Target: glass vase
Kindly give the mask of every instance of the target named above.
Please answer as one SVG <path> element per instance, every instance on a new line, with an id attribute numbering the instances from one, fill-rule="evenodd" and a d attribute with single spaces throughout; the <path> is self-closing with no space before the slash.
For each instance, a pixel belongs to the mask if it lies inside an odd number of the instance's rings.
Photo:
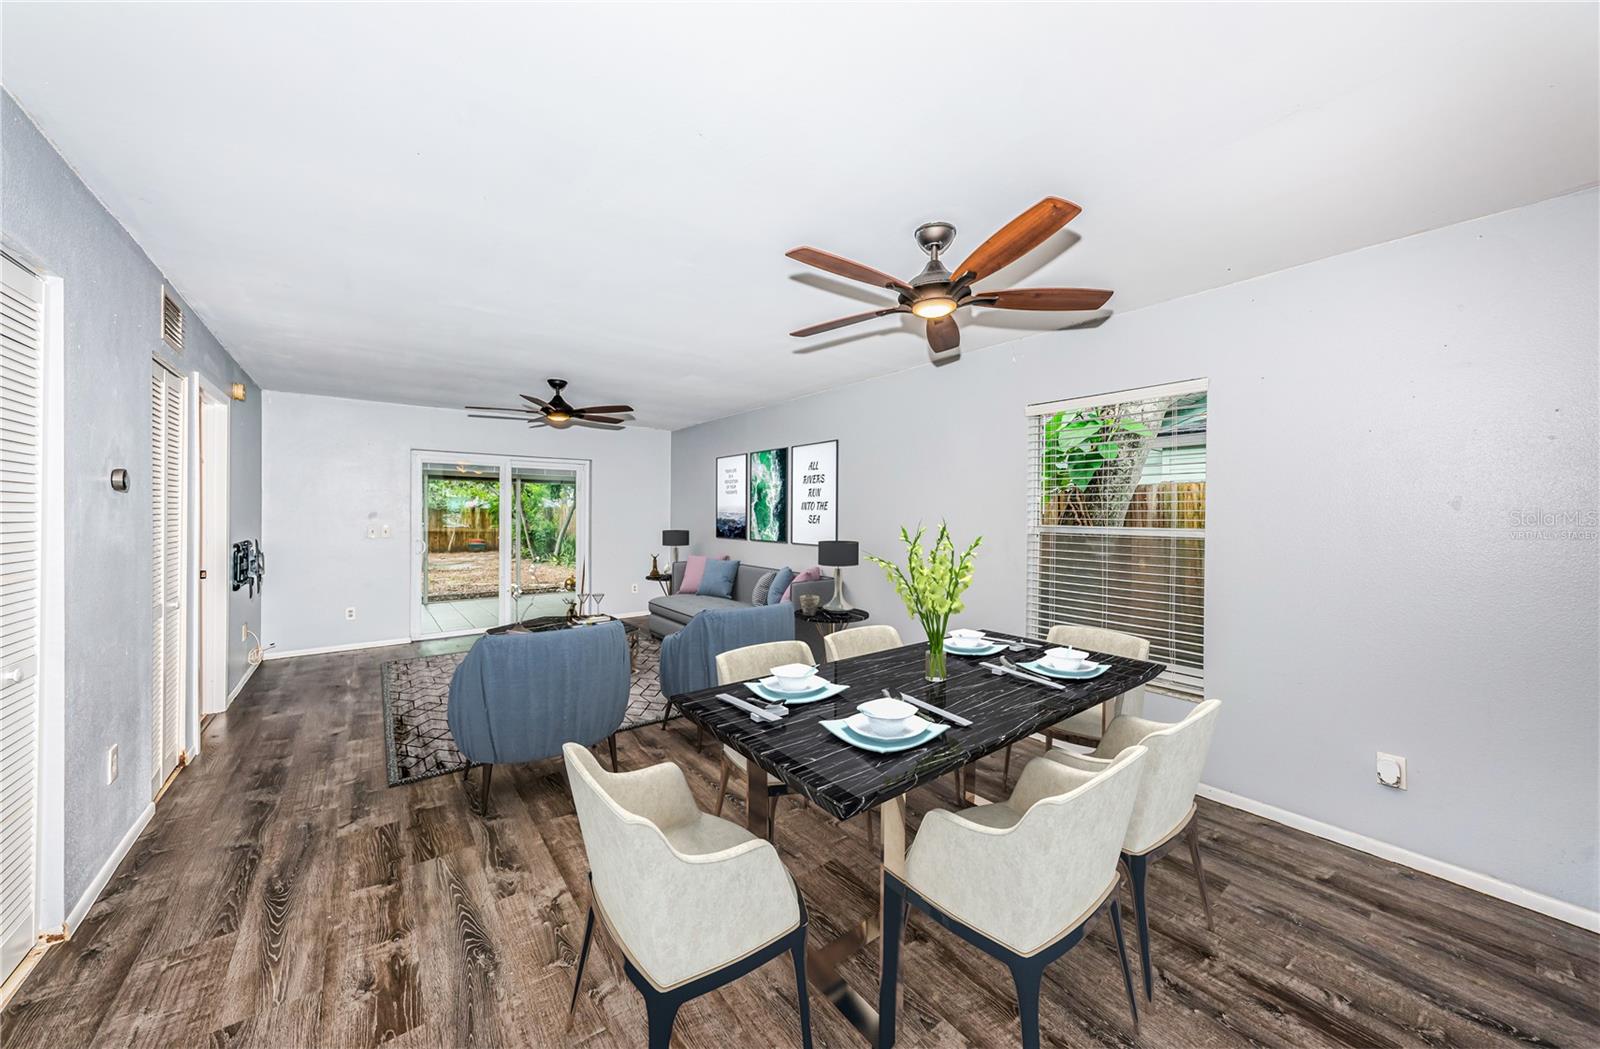
<path id="1" fill-rule="evenodd" d="M 944 640 L 942 634 L 938 636 L 928 636 L 928 649 L 925 662 L 925 679 L 930 682 L 938 683 L 946 680 L 946 655 L 944 647 Z"/>

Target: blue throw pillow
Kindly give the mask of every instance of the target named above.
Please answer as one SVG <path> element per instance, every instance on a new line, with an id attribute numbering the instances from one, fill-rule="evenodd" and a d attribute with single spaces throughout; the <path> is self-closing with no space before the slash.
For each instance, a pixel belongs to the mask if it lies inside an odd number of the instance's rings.
<path id="1" fill-rule="evenodd" d="M 704 596 L 714 596 L 722 598 L 732 598 L 741 562 L 732 560 L 708 560 L 697 593 Z"/>
<path id="2" fill-rule="evenodd" d="M 778 571 L 769 588 L 767 604 L 776 605 L 782 603 L 783 594 L 790 586 L 796 573 L 790 568 L 784 567 Z"/>

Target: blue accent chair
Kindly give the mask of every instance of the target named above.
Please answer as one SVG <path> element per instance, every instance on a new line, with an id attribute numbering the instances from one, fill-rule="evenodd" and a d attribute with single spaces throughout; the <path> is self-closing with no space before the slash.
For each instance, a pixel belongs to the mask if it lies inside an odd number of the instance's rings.
<path id="1" fill-rule="evenodd" d="M 447 723 L 458 749 L 472 765 L 483 765 L 480 812 L 488 816 L 491 767 L 498 763 L 526 763 L 560 755 L 567 741 L 589 746 L 608 740 L 613 771 L 617 766 L 614 734 L 625 716 L 631 683 L 628 648 L 623 623 L 613 623 L 541 632 L 486 635 L 475 643 L 450 681 Z"/>
<path id="2" fill-rule="evenodd" d="M 705 610 L 696 615 L 681 629 L 661 639 L 660 676 L 662 691 L 667 700 L 662 721 L 664 726 L 669 716 L 673 697 L 717 685 L 716 656 L 726 651 L 766 642 L 795 639 L 795 616 L 793 603 L 785 602 L 777 605 Z"/>

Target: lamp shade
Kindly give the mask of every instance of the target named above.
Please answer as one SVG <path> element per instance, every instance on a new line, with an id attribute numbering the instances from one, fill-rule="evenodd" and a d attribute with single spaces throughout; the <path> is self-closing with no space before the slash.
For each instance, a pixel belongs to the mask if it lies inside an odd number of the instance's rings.
<path id="1" fill-rule="evenodd" d="M 858 541 L 823 541 L 818 543 L 818 564 L 823 566 L 838 567 L 854 566 L 859 564 Z"/>
<path id="2" fill-rule="evenodd" d="M 663 530 L 661 542 L 663 546 L 685 546 L 689 544 L 689 532 L 685 530 Z"/>

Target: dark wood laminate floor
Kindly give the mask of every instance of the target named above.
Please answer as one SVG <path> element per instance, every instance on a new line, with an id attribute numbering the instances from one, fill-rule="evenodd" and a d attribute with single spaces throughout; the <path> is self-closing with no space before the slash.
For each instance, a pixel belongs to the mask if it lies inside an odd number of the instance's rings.
<path id="1" fill-rule="evenodd" d="M 573 1032 L 562 1031 L 583 912 L 584 854 L 559 761 L 498 771 L 493 820 L 472 815 L 456 776 L 387 788 L 378 679 L 382 661 L 416 652 L 412 647 L 281 660 L 264 666 L 229 712 L 207 724 L 204 757 L 180 775 L 81 929 L 46 955 L 0 1019 L 5 1049 L 133 1046 L 631 1046 L 644 1044 L 644 1008 L 605 945 L 590 969 Z M 1144 1046 L 1321 1045 L 1600 1045 L 1600 937 L 1225 807 L 1202 803 L 1203 839 L 1218 929 L 1207 932 L 1186 858 L 1163 859 L 1151 875 L 1157 1001 L 1141 1013 Z M 1019 1040 L 1013 992 L 1005 969 L 916 916 L 907 930 L 902 1046 L 1012 1045 Z M 814 944 L 858 920 L 874 905 L 876 859 L 857 820 L 842 827 L 789 799 L 779 809 L 780 850 L 811 906 Z M 1134 1044 L 1108 928 L 1103 925 L 1048 971 L 1042 1010 L 1045 1044 L 1070 1046 Z M 793 1045 L 798 1039 L 791 968 L 781 960 L 681 1011 L 674 1037 L 678 1046 Z M 625 768 L 672 759 L 684 767 L 703 807 L 714 804 L 716 749 L 694 750 L 692 725 L 625 733 L 619 749 Z M 858 1047 L 866 1044 L 813 995 L 817 1045 Z M 953 800 L 944 784 L 912 795 L 912 817 Z M 876 987 L 874 953 L 846 966 L 851 980 Z M 979 790 L 998 794 L 998 760 L 987 761 Z"/>

